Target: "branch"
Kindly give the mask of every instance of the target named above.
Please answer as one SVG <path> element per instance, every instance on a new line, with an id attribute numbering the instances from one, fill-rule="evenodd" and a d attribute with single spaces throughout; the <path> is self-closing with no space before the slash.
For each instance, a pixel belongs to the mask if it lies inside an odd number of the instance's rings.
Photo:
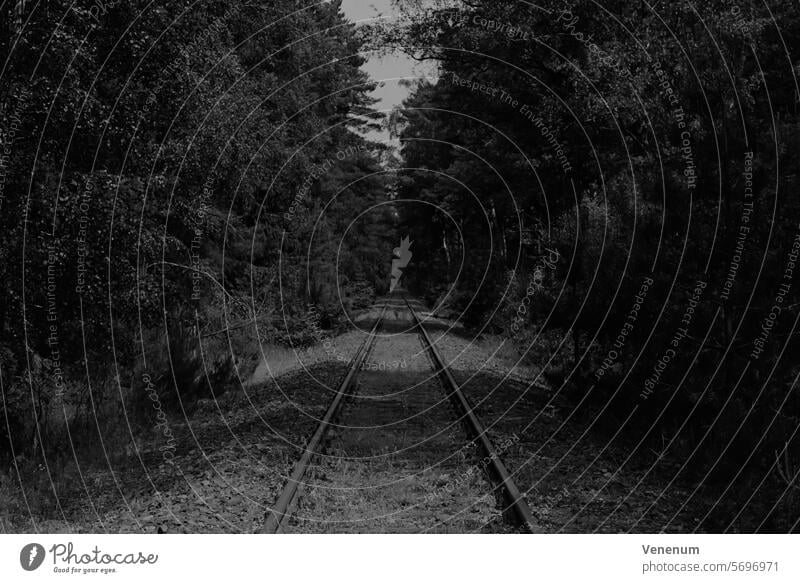
<path id="1" fill-rule="evenodd" d="M 247 311 L 255 316 L 255 311 L 241 300 L 233 296 L 228 292 L 220 281 L 216 279 L 213 275 L 201 270 L 185 265 L 164 261 L 163 261 L 150 264 L 145 267 L 145 271 L 152 267 L 160 265 L 164 266 L 165 265 L 180 268 L 200 274 L 208 278 L 217 285 L 232 302 L 237 303 Z"/>
<path id="2" fill-rule="evenodd" d="M 227 327 L 212 333 L 205 334 L 200 336 L 201 339 L 205 339 L 219 335 L 224 333 L 229 332 L 246 327 L 250 325 L 254 325 L 263 320 L 267 320 L 271 321 L 270 317 L 271 315 L 271 314 L 257 318 L 247 321 L 239 325 L 232 327 Z"/>

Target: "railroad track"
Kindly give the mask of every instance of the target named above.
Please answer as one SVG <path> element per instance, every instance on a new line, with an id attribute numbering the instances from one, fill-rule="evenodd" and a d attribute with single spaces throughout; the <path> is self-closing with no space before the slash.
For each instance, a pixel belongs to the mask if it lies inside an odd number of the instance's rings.
<path id="1" fill-rule="evenodd" d="M 278 499 L 268 511 L 260 533 L 285 533 L 305 489 L 310 481 L 309 474 L 325 462 L 325 445 L 344 430 L 358 435 L 349 440 L 350 450 L 360 450 L 366 443 L 375 449 L 380 439 L 392 443 L 405 440 L 409 427 L 391 432 L 388 436 L 374 431 L 376 427 L 396 428 L 405 423 L 414 431 L 422 432 L 409 448 L 394 444 L 393 456 L 407 455 L 419 443 L 428 445 L 427 449 L 416 451 L 412 458 L 399 461 L 401 467 L 418 466 L 420 471 L 410 473 L 418 477 L 428 466 L 437 464 L 442 457 L 453 457 L 441 453 L 440 443 L 452 442 L 460 438 L 448 434 L 449 426 L 462 426 L 468 438 L 461 437 L 460 453 L 469 450 L 472 457 L 482 458 L 481 468 L 491 484 L 492 506 L 501 507 L 503 517 L 514 526 L 515 531 L 538 532 L 532 513 L 463 392 L 444 362 L 424 325 L 409 301 L 404 297 L 390 305 L 385 302 L 366 338 L 350 363 L 347 371 L 324 415 L 294 467 Z M 363 425 L 339 426 L 336 420 L 342 416 L 344 404 L 354 398 L 359 375 L 368 376 L 364 371 L 366 361 L 372 352 L 388 311 L 397 317 L 399 307 L 409 315 L 409 323 L 434 370 L 434 376 L 445 392 L 451 408 L 445 415 L 431 386 L 421 381 L 412 388 L 394 392 L 387 388 L 381 394 L 361 396 L 362 401 L 355 405 L 353 415 L 361 414 Z M 475 464 L 469 464 L 465 472 L 463 467 L 452 469 L 459 476 L 451 481 L 462 482 L 472 475 Z M 435 497 L 446 498 L 451 491 L 442 486 L 440 491 L 426 494 L 433 507 L 442 502 Z M 470 498 L 469 488 L 465 486 L 464 498 L 455 500 L 452 505 L 479 505 Z M 371 482 L 380 480 L 367 474 L 366 488 L 372 487 Z M 384 383 L 376 373 L 369 373 L 377 385 Z M 364 459 L 359 457 L 346 457 L 346 451 L 342 459 L 354 461 Z M 417 396 L 412 399 L 406 391 L 417 390 Z M 431 435 L 431 425 L 443 426 Z M 417 531 L 432 528 L 423 522 Z M 372 426 L 368 425 L 381 419 L 384 424 Z M 453 421 L 453 410 L 458 419 Z M 431 462 L 422 460 L 430 456 Z"/>

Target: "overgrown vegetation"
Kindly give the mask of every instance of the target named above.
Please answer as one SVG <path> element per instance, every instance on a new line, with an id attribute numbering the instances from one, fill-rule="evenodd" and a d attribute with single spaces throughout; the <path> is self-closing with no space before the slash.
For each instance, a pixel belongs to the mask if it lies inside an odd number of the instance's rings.
<path id="1" fill-rule="evenodd" d="M 58 512 L 58 480 L 77 482 L 75 458 L 123 455 L 138 435 L 168 427 L 159 415 L 188 416 L 194 404 L 233 388 L 254 366 L 259 342 L 304 348 L 388 289 L 392 250 L 401 234 L 414 241 L 403 282 L 444 314 L 527 347 L 525 362 L 536 366 L 594 421 L 593 428 L 632 444 L 630 460 L 683 460 L 673 474 L 720 501 L 697 527 L 708 530 L 798 530 L 800 401 L 797 397 L 800 227 L 800 200 L 794 195 L 800 171 L 798 65 L 800 6 L 790 2 L 640 3 L 584 0 L 528 2 L 397 0 L 406 17 L 403 25 L 377 25 L 368 37 L 340 14 L 340 1 L 163 0 L 116 2 L 18 1 L 0 5 L 0 299 L 0 457 L 16 474 L 0 475 L 0 494 L 19 478 L 47 513 Z M 403 169 L 396 170 L 389 151 L 363 137 L 380 123 L 360 52 L 371 40 L 438 64 L 439 79 L 421 81 L 388 122 L 402 142 Z"/>
<path id="2" fill-rule="evenodd" d="M 530 359 L 556 381 L 565 381 L 577 402 L 588 391 L 607 433 L 637 443 L 632 460 L 652 451 L 686 460 L 676 477 L 695 481 L 721 500 L 702 528 L 796 529 L 800 516 L 796 502 L 800 407 L 796 392 L 800 291 L 796 282 L 800 205 L 794 193 L 800 161 L 794 142 L 800 120 L 795 72 L 800 39 L 800 8 L 795 4 L 715 1 L 698 4 L 569 1 L 536 3 L 477 0 L 468 2 L 400 2 L 409 16 L 406 27 L 388 32 L 420 58 L 439 61 L 439 80 L 421 82 L 392 120 L 402 139 L 406 166 L 399 185 L 401 198 L 420 198 L 428 204 L 407 204 L 400 211 L 415 243 L 415 290 L 477 325 L 504 332 L 530 347 Z M 562 338 L 543 356 L 541 341 L 557 330 Z"/>
<path id="3" fill-rule="evenodd" d="M 3 171 L 0 199 L 0 375 L 4 421 L 0 425 L 0 458 L 43 472 L 49 482 L 66 477 L 55 470 L 54 459 L 71 459 L 70 444 L 89 444 L 75 450 L 90 460 L 103 447 L 122 452 L 138 432 L 158 426 L 158 410 L 182 416 L 200 399 L 216 396 L 247 376 L 259 343 L 307 344 L 311 335 L 305 312 L 311 304 L 327 316 L 323 326 L 334 327 L 348 309 L 362 305 L 388 286 L 391 222 L 385 206 L 372 207 L 385 201 L 384 147 L 363 137 L 366 130 L 381 122 L 368 95 L 375 85 L 360 68 L 362 39 L 335 2 L 311 5 L 297 1 L 176 0 L 99 3 L 56 1 L 5 3 L 0 8 Z"/>

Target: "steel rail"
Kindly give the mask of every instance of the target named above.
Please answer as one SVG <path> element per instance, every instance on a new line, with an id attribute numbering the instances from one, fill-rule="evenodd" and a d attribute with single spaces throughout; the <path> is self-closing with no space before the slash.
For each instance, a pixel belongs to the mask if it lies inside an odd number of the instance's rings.
<path id="1" fill-rule="evenodd" d="M 374 344 L 376 337 L 376 333 L 384 317 L 386 307 L 385 304 L 379 316 L 371 329 L 367 338 L 352 359 L 348 372 L 338 389 L 322 420 L 317 427 L 302 455 L 296 464 L 280 496 L 273 507 L 267 511 L 267 515 L 264 525 L 257 532 L 261 534 L 275 534 L 282 531 L 284 522 L 291 514 L 291 508 L 312 459 L 318 453 L 318 449 L 338 412 L 364 360 Z"/>
<path id="2" fill-rule="evenodd" d="M 493 479 L 498 483 L 511 510 L 518 524 L 525 528 L 531 533 L 541 532 L 526 501 L 505 466 L 500 459 L 485 430 L 459 385 L 452 376 L 448 366 L 444 363 L 422 322 L 406 298 L 405 303 L 412 316 L 430 354 L 448 396 L 460 411 L 466 421 L 465 425 L 472 436 L 473 441 L 478 443 L 489 461 L 488 466 Z"/>

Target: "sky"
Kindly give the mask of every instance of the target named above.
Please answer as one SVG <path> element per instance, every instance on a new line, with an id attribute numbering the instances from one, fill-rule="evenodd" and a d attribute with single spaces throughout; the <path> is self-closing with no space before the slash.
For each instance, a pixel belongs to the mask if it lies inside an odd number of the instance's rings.
<path id="1" fill-rule="evenodd" d="M 368 56 L 368 60 L 362 68 L 376 81 L 381 83 L 372 96 L 380 100 L 374 107 L 380 110 L 390 110 L 395 106 L 400 105 L 409 94 L 409 89 L 398 84 L 401 78 L 416 77 L 431 71 L 431 65 L 424 65 L 398 52 L 389 55 L 381 56 Z M 381 15 L 390 19 L 397 13 L 391 6 L 391 0 L 343 0 L 342 9 L 345 15 L 352 21 L 356 22 L 375 18 Z M 370 136 L 371 139 L 388 140 L 388 134 L 382 132 L 377 136 Z"/>

